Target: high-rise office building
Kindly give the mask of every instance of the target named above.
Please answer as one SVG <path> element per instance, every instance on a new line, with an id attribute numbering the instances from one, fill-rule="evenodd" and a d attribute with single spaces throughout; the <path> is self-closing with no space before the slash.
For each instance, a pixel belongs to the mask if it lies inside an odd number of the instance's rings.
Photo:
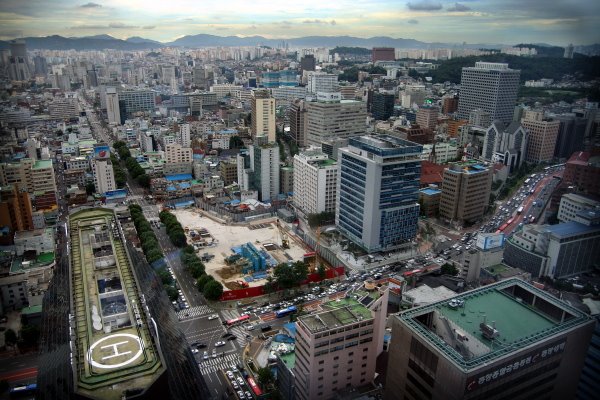
<path id="1" fill-rule="evenodd" d="M 579 151 L 572 154 L 565 166 L 565 170 L 563 176 L 563 184 L 574 187 L 576 191 L 585 194 L 596 196 L 600 196 L 600 156 L 591 154 L 590 152 L 583 152 Z"/>
<path id="2" fill-rule="evenodd" d="M 359 135 L 364 133 L 367 115 L 366 106 L 364 102 L 353 100 L 340 100 L 339 93 L 334 93 L 326 97 L 322 96 L 315 102 L 307 102 L 307 125 L 306 132 L 307 144 L 318 146 L 331 139 L 335 139 L 346 138 Z"/>
<path id="3" fill-rule="evenodd" d="M 416 237 L 419 212 L 418 196 L 419 190 L 422 146 L 390 135 L 375 135 L 350 138 L 347 147 L 338 150 L 339 171 L 336 216 L 336 224 L 341 233 L 368 252 L 384 251 L 404 247 Z"/>
<path id="4" fill-rule="evenodd" d="M 453 164 L 444 170 L 442 185 L 442 193 L 440 201 L 440 217 L 444 218 L 450 221 L 467 222 L 467 223 L 474 222 L 482 218 L 489 202 L 492 180 L 492 169 L 476 161 L 470 161 Z"/>
<path id="5" fill-rule="evenodd" d="M 394 48 L 386 47 L 373 47 L 372 50 L 372 62 L 374 63 L 378 61 L 394 61 L 395 59 L 395 50 Z"/>
<path id="6" fill-rule="evenodd" d="M 275 99 L 271 97 L 267 90 L 254 90 L 252 94 L 251 105 L 252 109 L 251 120 L 251 131 L 253 139 L 260 136 L 266 136 L 269 142 L 276 142 L 275 111 Z"/>
<path id="7" fill-rule="evenodd" d="M 155 108 L 155 96 L 153 91 L 149 90 L 123 90 L 118 93 L 119 101 L 123 101 L 125 105 L 125 109 L 128 117 L 137 112 L 153 112 Z"/>
<path id="8" fill-rule="evenodd" d="M 29 194 L 51 192 L 56 193 L 57 191 L 53 164 L 51 160 L 33 160 L 25 157 L 18 162 L 4 163 L 0 163 L 0 185 L 18 185 L 19 189 L 26 190 Z"/>
<path id="9" fill-rule="evenodd" d="M 444 96 L 442 100 L 442 113 L 445 114 L 450 114 L 455 113 L 458 109 L 459 98 L 455 95 L 450 95 L 452 96 Z"/>
<path id="10" fill-rule="evenodd" d="M 335 212 L 336 198 L 338 166 L 334 160 L 330 160 L 326 154 L 319 150 L 309 150 L 301 153 L 294 156 L 294 176 L 293 181 L 294 205 L 306 214 L 315 214 L 323 212 Z"/>
<path id="11" fill-rule="evenodd" d="M 117 125 L 121 124 L 121 119 L 119 103 L 119 97 L 115 87 L 106 87 L 106 107 L 109 124 L 113 124 Z"/>
<path id="12" fill-rule="evenodd" d="M 512 121 L 514 109 L 516 103 L 520 76 L 520 70 L 509 69 L 508 64 L 500 63 L 476 62 L 475 67 L 464 67 L 462 70 L 458 112 L 460 118 L 468 118 L 471 111 L 475 109 L 482 109 L 491 114 L 491 119 L 494 120 L 498 119 L 507 125 Z"/>
<path id="13" fill-rule="evenodd" d="M 37 381 L 39 398 L 45 400 L 84 399 L 121 399 L 125 398 L 150 399 L 160 398 L 192 399 L 209 398 L 210 394 L 187 343 L 181 331 L 171 304 L 156 274 L 140 250 L 135 248 L 131 240 L 125 241 L 118 218 L 112 209 L 88 208 L 70 215 L 68 227 L 69 238 L 59 230 L 57 259 L 53 278 L 44 297 L 40 333 L 40 350 Z M 68 238 L 70 247 L 68 253 L 63 246 Z"/>
<path id="14" fill-rule="evenodd" d="M 463 293 L 458 297 L 415 308 L 390 317 L 393 336 L 390 344 L 385 393 L 385 400 L 408 399 L 455 400 L 496 399 L 545 399 L 558 400 L 574 397 L 595 321 L 583 312 L 520 279 L 513 278 Z"/>
<path id="15" fill-rule="evenodd" d="M 373 95 L 373 99 L 371 109 L 372 116 L 377 120 L 388 120 L 393 114 L 395 102 L 395 97 L 394 93 L 376 92 Z"/>
<path id="16" fill-rule="evenodd" d="M 297 99 L 293 101 L 288 109 L 288 118 L 290 126 L 290 136 L 297 146 L 301 148 L 306 147 L 307 143 L 307 127 L 308 117 L 306 101 Z"/>
<path id="17" fill-rule="evenodd" d="M 553 225 L 542 225 L 532 224 L 524 225 L 522 230 L 518 231 L 507 240 L 503 257 L 506 264 L 524 270 L 536 278 L 546 276 L 556 279 L 562 279 L 593 270 L 600 257 L 600 225 L 597 221 L 600 217 L 600 212 L 593 210 L 586 210 L 578 212 L 577 219 L 570 222 Z"/>
<path id="18" fill-rule="evenodd" d="M 166 163 L 192 163 L 193 152 L 192 148 L 188 147 L 184 147 L 177 143 L 170 143 L 165 145 L 165 159 Z"/>
<path id="19" fill-rule="evenodd" d="M 436 128 L 440 110 L 439 111 L 439 107 L 432 105 L 424 105 L 420 106 L 416 114 L 416 122 L 420 127 L 435 131 Z"/>
<path id="20" fill-rule="evenodd" d="M 191 137 L 190 124 L 182 124 L 180 125 L 179 126 L 179 131 L 177 137 L 177 141 L 183 148 L 191 147 Z"/>
<path id="21" fill-rule="evenodd" d="M 319 310 L 309 315 L 300 316 L 296 324 L 296 360 L 293 370 L 295 390 L 295 398 L 299 400 L 326 399 L 335 398 L 339 391 L 365 386 L 374 381 L 377 356 L 383 351 L 383 339 L 389 293 L 387 288 L 368 287 L 369 289 L 352 295 L 345 299 L 325 301 Z"/>
<path id="22" fill-rule="evenodd" d="M 339 91 L 338 80 L 338 74 L 329 74 L 317 72 L 312 73 L 308 74 L 308 82 L 307 89 L 309 93 L 317 94 L 320 93 L 330 93 Z"/>
<path id="23" fill-rule="evenodd" d="M 48 72 L 47 58 L 38 55 L 33 58 L 34 64 L 34 72 L 36 75 L 45 76 Z"/>
<path id="24" fill-rule="evenodd" d="M 315 56 L 311 54 L 306 54 L 308 55 L 303 56 L 300 61 L 301 67 L 301 72 L 304 73 L 304 71 L 315 71 L 316 65 L 316 61 Z"/>
<path id="25" fill-rule="evenodd" d="M 29 193 L 25 190 L 19 190 L 17 185 L 5 185 L 0 188 L 0 225 L 9 231 L 0 235 L 0 242 L 3 246 L 12 244 L 15 232 L 25 230 L 30 230 L 34 229 L 33 218 L 33 211 Z"/>
<path id="26" fill-rule="evenodd" d="M 584 142 L 587 124 L 587 119 L 577 115 L 576 113 L 568 113 L 566 114 L 559 114 L 554 117 L 560 124 L 554 153 L 554 157 L 559 158 L 569 158 L 574 152 L 584 150 Z"/>
<path id="27" fill-rule="evenodd" d="M 560 128 L 560 121 L 556 120 L 545 119 L 543 111 L 528 111 L 524 113 L 521 123 L 523 127 L 529 133 L 526 156 L 527 161 L 531 163 L 538 163 L 551 161 L 553 157 Z"/>
<path id="28" fill-rule="evenodd" d="M 11 54 L 9 58 L 9 63 L 8 67 L 9 77 L 12 80 L 22 81 L 30 79 L 30 72 L 25 41 L 21 39 L 17 39 L 9 42 Z"/>
<path id="29" fill-rule="evenodd" d="M 117 189 L 115 181 L 113 167 L 110 158 L 110 149 L 108 145 L 104 144 L 99 144 L 94 146 L 94 155 L 91 162 L 93 175 L 94 179 L 95 189 L 97 193 L 103 194 L 109 191 L 113 191 Z"/>
<path id="30" fill-rule="evenodd" d="M 247 189 L 251 188 L 258 191 L 259 200 L 264 202 L 275 198 L 280 192 L 280 159 L 279 146 L 274 142 L 265 143 L 264 140 L 259 140 L 254 144 L 249 146 L 250 168 L 248 172 L 249 177 L 242 179 L 250 184 Z"/>

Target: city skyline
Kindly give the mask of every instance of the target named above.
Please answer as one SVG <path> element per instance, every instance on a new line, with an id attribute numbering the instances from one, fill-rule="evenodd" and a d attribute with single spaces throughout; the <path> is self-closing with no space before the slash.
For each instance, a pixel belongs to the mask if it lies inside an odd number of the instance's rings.
<path id="1" fill-rule="evenodd" d="M 510 44 L 527 43 L 546 43 L 564 46 L 568 44 L 585 45 L 600 42 L 596 27 L 600 21 L 600 4 L 574 0 L 559 1 L 549 7 L 546 1 L 535 0 L 525 2 L 493 0 L 484 1 L 470 0 L 458 2 L 452 1 L 420 0 L 397 2 L 390 0 L 371 0 L 361 1 L 339 0 L 325 6 L 316 0 L 309 0 L 296 4 L 282 4 L 267 0 L 258 0 L 249 6 L 247 2 L 237 0 L 221 3 L 208 3 L 179 0 L 168 2 L 146 2 L 131 0 L 124 3 L 113 0 L 99 2 L 66 0 L 50 1 L 34 0 L 23 2 L 8 0 L 0 3 L 0 39 L 5 40 L 19 37 L 57 35 L 68 37 L 79 37 L 107 34 L 120 39 L 138 36 L 167 43 L 183 36 L 203 33 L 221 36 L 259 36 L 284 39 L 313 35 L 334 36 L 348 35 L 361 37 L 388 36 L 396 38 L 410 38 L 430 42 Z"/>

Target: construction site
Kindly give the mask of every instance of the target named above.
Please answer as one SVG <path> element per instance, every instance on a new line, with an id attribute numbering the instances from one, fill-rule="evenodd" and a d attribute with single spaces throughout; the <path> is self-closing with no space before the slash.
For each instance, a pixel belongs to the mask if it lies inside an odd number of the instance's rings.
<path id="1" fill-rule="evenodd" d="M 193 245 L 206 267 L 206 272 L 222 283 L 228 290 L 232 290 L 264 285 L 272 267 L 278 264 L 291 261 L 305 261 L 305 255 L 313 251 L 289 230 L 287 225 L 275 217 L 241 225 L 225 225 L 203 215 L 201 210 L 195 209 L 172 210 L 172 212 L 184 228 L 189 243 Z"/>

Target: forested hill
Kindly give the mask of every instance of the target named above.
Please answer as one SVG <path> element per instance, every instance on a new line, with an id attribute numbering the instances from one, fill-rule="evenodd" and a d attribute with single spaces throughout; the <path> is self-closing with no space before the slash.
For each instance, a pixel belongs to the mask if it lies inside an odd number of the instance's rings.
<path id="1" fill-rule="evenodd" d="M 330 50 L 328 53 L 332 55 L 336 53 L 341 54 L 366 55 L 370 55 L 371 53 L 371 49 L 360 47 L 355 47 L 339 46 Z"/>
<path id="2" fill-rule="evenodd" d="M 521 81 L 532 80 L 538 80 L 542 78 L 547 78 L 559 80 L 566 74 L 574 75 L 578 80 L 587 81 L 600 77 L 600 56 L 595 56 L 591 57 L 581 56 L 572 59 L 568 59 L 555 57 L 524 57 L 502 54 L 493 54 L 495 55 L 463 57 L 442 61 L 436 70 L 432 70 L 430 74 L 434 82 L 443 82 L 448 81 L 456 83 L 460 83 L 462 67 L 474 66 L 477 61 L 497 62 L 508 63 L 510 68 L 521 70 Z"/>

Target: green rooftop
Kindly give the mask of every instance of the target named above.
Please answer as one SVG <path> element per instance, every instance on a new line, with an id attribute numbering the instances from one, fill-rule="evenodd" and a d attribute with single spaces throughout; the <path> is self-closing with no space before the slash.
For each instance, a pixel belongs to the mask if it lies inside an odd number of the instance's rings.
<path id="1" fill-rule="evenodd" d="M 286 354 L 281 354 L 280 353 L 279 358 L 284 362 L 288 369 L 292 369 L 294 367 L 296 358 L 295 356 L 295 352 L 291 352 Z"/>
<path id="2" fill-rule="evenodd" d="M 300 317 L 299 319 L 311 332 L 316 332 L 333 329 L 365 320 L 373 318 L 370 310 L 360 302 L 352 297 L 347 298 L 343 298 L 322 303 L 321 307 L 323 311 Z"/>
<path id="3" fill-rule="evenodd" d="M 45 169 L 52 168 L 52 160 L 37 160 L 33 166 L 32 165 L 32 169 Z"/>
<path id="4" fill-rule="evenodd" d="M 453 362 L 466 371 L 505 355 L 590 321 L 589 316 L 545 292 L 519 279 L 513 278 L 464 293 L 454 298 L 409 310 L 398 315 L 399 319 Z"/>
<path id="5" fill-rule="evenodd" d="M 23 273 L 34 269 L 44 267 L 49 265 L 54 262 L 55 258 L 55 252 L 46 252 L 35 256 L 35 259 L 26 260 L 24 257 L 15 257 L 11 265 L 10 270 L 11 274 Z"/>
<path id="6" fill-rule="evenodd" d="M 33 305 L 35 306 L 25 307 L 21 309 L 21 314 L 24 315 L 28 315 L 37 314 L 42 312 L 42 305 Z"/>

